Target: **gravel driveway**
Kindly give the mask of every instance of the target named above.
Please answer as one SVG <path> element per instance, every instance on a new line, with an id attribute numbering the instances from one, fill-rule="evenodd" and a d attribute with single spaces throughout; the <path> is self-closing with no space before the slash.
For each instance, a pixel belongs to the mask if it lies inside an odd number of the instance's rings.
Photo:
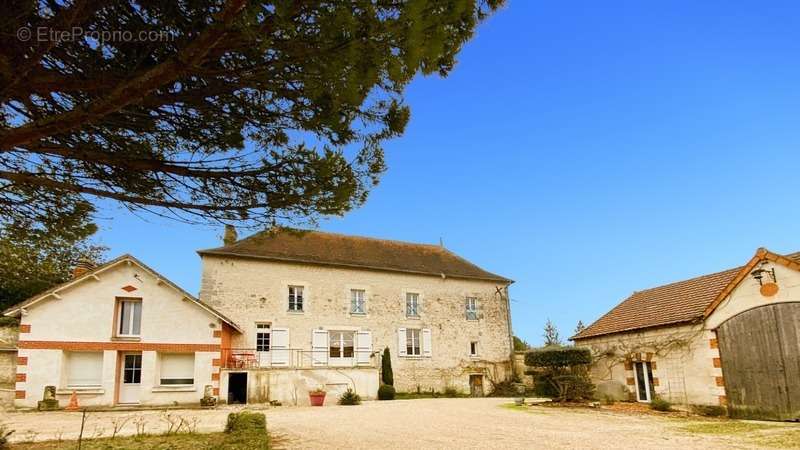
<path id="1" fill-rule="evenodd" d="M 708 449 L 752 448 L 731 437 L 707 435 L 693 435 L 679 430 L 677 419 L 589 410 L 536 407 L 523 411 L 503 407 L 510 399 L 483 398 L 479 399 L 427 399 L 384 402 L 366 402 L 360 406 L 296 407 L 281 407 L 265 410 L 269 430 L 279 448 L 448 448 L 582 448 L 605 449 L 613 448 Z M 53 412 L 49 413 L 10 413 L 0 419 L 15 429 L 14 439 L 55 439 L 59 433 L 65 439 L 74 438 L 80 426 L 80 413 Z M 111 420 L 122 417 L 144 417 L 147 422 L 146 431 L 153 434 L 163 430 L 167 426 L 157 410 L 137 412 L 100 412 L 89 414 L 85 436 L 111 435 Z M 177 410 L 174 414 L 197 418 L 197 431 L 221 431 L 228 413 L 238 408 L 222 407 L 216 410 Z M 134 434 L 135 426 L 129 422 L 120 434 Z"/>

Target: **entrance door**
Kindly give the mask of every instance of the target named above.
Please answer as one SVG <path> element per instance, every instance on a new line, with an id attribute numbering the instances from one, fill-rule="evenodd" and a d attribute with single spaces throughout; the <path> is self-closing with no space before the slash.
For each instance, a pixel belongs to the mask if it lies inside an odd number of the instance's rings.
<path id="1" fill-rule="evenodd" d="M 766 305 L 745 311 L 728 319 L 717 328 L 717 335 L 729 414 L 733 417 L 759 419 L 795 420 L 800 419 L 800 302 L 785 302 Z"/>
<path id="2" fill-rule="evenodd" d="M 119 389 L 119 403 L 124 404 L 134 404 L 139 403 L 141 387 L 141 377 L 142 357 L 141 353 L 126 353 L 122 355 L 122 362 L 120 378 L 121 382 Z"/>
<path id="3" fill-rule="evenodd" d="M 484 397 L 483 386 L 483 375 L 470 375 L 469 381 L 470 383 L 470 393 L 472 397 Z"/>
<path id="4" fill-rule="evenodd" d="M 637 400 L 640 402 L 650 402 L 653 398 L 653 385 L 652 366 L 650 362 L 635 362 L 634 365 Z"/>
<path id="5" fill-rule="evenodd" d="M 247 404 L 247 372 L 241 373 L 228 373 L 228 404 Z"/>

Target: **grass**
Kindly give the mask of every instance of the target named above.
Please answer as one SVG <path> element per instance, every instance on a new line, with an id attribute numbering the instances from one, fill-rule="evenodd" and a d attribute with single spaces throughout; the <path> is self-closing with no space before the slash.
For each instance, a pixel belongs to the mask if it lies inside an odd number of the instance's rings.
<path id="1" fill-rule="evenodd" d="M 505 403 L 500 405 L 500 407 L 505 409 L 517 411 L 521 411 L 530 412 L 531 408 L 527 406 L 521 405 L 517 405 L 513 403 Z"/>
<path id="2" fill-rule="evenodd" d="M 395 400 L 425 399 L 428 398 L 467 398 L 472 397 L 468 394 L 453 391 L 441 393 L 442 392 L 426 392 L 396 392 L 395 396 Z"/>
<path id="3" fill-rule="evenodd" d="M 88 450 L 117 450 L 130 449 L 189 450 L 232 449 L 240 450 L 255 449 L 265 450 L 270 448 L 269 438 L 266 432 L 254 432 L 225 433 L 221 432 L 205 434 L 191 433 L 178 433 L 167 435 L 152 435 L 90 439 L 83 439 L 81 448 Z M 44 441 L 46 442 L 22 443 L 12 445 L 10 450 L 43 450 L 73 448 L 77 448 L 77 441 Z"/>
<path id="4" fill-rule="evenodd" d="M 800 426 L 793 424 L 756 422 L 731 420 L 708 420 L 687 423 L 679 427 L 680 430 L 690 433 L 716 435 L 731 437 L 737 440 L 743 439 L 752 444 L 771 447 L 800 449 Z"/>

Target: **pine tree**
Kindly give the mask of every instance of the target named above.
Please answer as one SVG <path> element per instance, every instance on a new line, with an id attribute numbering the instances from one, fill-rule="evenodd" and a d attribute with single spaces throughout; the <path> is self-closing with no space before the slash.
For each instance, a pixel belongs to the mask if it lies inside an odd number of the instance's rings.
<path id="1" fill-rule="evenodd" d="M 390 351 L 388 347 L 386 347 L 382 355 L 382 380 L 383 384 L 389 385 L 393 385 L 393 373 L 391 365 Z"/>
<path id="2" fill-rule="evenodd" d="M 576 326 L 574 334 L 576 335 L 580 333 L 584 330 L 586 329 L 586 327 L 583 323 L 582 320 L 579 320 Z"/>
<path id="3" fill-rule="evenodd" d="M 558 346 L 562 345 L 557 327 L 554 325 L 550 319 L 548 319 L 545 326 L 543 335 L 544 339 L 544 346 Z"/>

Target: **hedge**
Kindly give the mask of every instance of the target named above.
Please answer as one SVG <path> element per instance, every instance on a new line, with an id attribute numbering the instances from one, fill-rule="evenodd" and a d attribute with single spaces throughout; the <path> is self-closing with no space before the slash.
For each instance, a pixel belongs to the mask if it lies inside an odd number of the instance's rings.
<path id="1" fill-rule="evenodd" d="M 592 360 L 590 350 L 585 348 L 569 347 L 556 347 L 554 348 L 546 348 L 534 350 L 527 352 L 525 356 L 525 365 L 533 367 L 566 367 L 590 364 Z"/>

